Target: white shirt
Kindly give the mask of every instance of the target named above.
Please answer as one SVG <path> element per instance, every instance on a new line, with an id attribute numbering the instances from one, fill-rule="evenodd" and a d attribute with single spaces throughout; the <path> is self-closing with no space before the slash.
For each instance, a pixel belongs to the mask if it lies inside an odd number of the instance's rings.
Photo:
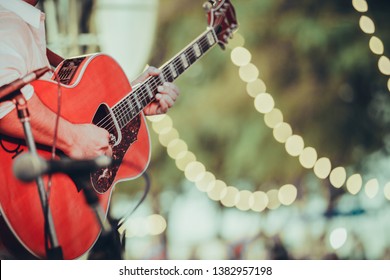
<path id="1" fill-rule="evenodd" d="M 0 0 L 0 86 L 7 84 L 37 69 L 50 65 L 46 55 L 46 43 L 45 28 L 44 24 L 45 16 L 40 10 L 20 0 Z M 7 101 L 0 104 L 0 119 L 12 111 L 15 106 L 11 101 Z M 26 99 L 30 99 L 34 92 L 33 87 L 29 85 L 21 89 Z"/>

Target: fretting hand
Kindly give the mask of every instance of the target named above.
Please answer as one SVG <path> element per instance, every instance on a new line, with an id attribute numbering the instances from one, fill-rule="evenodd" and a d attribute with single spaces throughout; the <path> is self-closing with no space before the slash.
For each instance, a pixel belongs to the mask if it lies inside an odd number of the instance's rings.
<path id="1" fill-rule="evenodd" d="M 165 82 L 165 83 L 157 88 L 158 92 L 156 95 L 156 100 L 145 107 L 143 111 L 144 111 L 145 115 L 150 115 L 163 114 L 167 112 L 169 108 L 173 106 L 179 94 L 179 88 L 174 84 L 169 82 Z M 149 66 L 145 72 L 140 75 L 137 79 L 132 82 L 132 85 L 136 85 L 145 81 L 148 77 L 153 76 L 157 76 L 161 74 L 161 70 L 151 66 Z"/>

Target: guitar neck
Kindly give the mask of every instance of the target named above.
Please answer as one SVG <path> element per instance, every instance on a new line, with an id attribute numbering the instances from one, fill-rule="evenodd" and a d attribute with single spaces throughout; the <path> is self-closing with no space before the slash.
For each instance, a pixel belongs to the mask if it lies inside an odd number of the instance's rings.
<path id="1" fill-rule="evenodd" d="M 161 73 L 159 76 L 152 76 L 135 88 L 132 92 L 127 95 L 119 102 L 113 106 L 112 110 L 121 128 L 125 127 L 133 118 L 139 115 L 146 106 L 155 100 L 155 96 L 157 92 L 157 88 L 165 82 L 172 82 L 175 80 L 204 55 L 210 49 L 217 44 L 217 37 L 214 29 L 208 29 L 185 48 L 170 60 L 160 67 Z"/>

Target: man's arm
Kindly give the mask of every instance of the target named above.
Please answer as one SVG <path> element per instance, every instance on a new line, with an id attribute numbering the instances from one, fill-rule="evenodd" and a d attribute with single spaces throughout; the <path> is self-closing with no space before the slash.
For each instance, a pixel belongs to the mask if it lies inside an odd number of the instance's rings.
<path id="1" fill-rule="evenodd" d="M 109 143 L 109 132 L 92 124 L 73 124 L 64 119 L 60 118 L 57 143 L 57 147 L 70 157 L 75 158 L 93 158 L 103 154 L 110 156 L 112 152 Z M 49 146 L 52 145 L 56 118 L 56 114 L 44 105 L 35 93 L 32 98 L 28 100 L 28 106 L 30 114 L 30 122 L 35 142 Z M 12 111 L 6 116 L 0 120 L 0 132 L 6 135 L 18 138 L 24 138 L 23 128 L 17 116 L 16 111 Z"/>
<path id="2" fill-rule="evenodd" d="M 64 60 L 64 58 L 47 48 L 46 50 L 46 54 L 51 66 L 56 67 Z"/>

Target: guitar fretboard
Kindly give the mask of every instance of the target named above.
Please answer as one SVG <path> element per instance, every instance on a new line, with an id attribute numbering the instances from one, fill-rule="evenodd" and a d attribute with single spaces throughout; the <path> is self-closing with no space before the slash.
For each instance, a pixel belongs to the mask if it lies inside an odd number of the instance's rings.
<path id="1" fill-rule="evenodd" d="M 124 127 L 146 107 L 150 103 L 155 100 L 155 96 L 157 92 L 157 88 L 165 82 L 172 82 L 176 79 L 198 60 L 217 43 L 217 37 L 214 29 L 208 29 L 174 57 L 162 66 L 160 67 L 161 73 L 159 76 L 151 76 L 134 90 L 123 98 L 120 102 L 113 106 L 112 110 L 119 124 L 120 128 Z"/>

